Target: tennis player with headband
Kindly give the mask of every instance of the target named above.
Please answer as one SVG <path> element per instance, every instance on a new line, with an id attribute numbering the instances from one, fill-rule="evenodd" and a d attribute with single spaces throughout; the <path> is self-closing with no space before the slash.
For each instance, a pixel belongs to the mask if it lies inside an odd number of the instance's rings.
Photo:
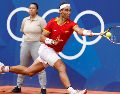
<path id="1" fill-rule="evenodd" d="M 52 19 L 49 21 L 47 25 L 44 29 L 40 38 L 40 41 L 44 43 L 40 46 L 38 53 L 39 53 L 39 56 L 30 67 L 20 66 L 21 65 L 15 66 L 4 66 L 2 62 L 0 68 L 0 73 L 6 72 L 10 72 L 20 74 L 31 76 L 32 76 L 46 68 L 47 65 L 49 65 L 53 67 L 58 71 L 60 79 L 62 83 L 69 93 L 70 94 L 86 94 L 87 90 L 86 89 L 79 91 L 75 90 L 71 85 L 68 77 L 66 72 L 66 68 L 65 65 L 61 59 L 58 55 L 59 52 L 61 52 L 64 46 L 71 35 L 72 35 L 73 31 L 77 32 L 77 34 L 87 36 L 93 36 L 93 33 L 89 30 L 84 29 L 79 27 L 76 23 L 71 20 L 70 21 L 71 8 L 70 4 L 66 3 L 62 3 L 60 6 L 59 11 L 60 16 Z"/>

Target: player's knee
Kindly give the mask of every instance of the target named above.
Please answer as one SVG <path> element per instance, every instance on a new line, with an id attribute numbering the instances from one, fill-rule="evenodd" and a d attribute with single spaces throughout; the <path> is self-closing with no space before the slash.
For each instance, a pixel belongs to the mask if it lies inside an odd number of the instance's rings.
<path id="1" fill-rule="evenodd" d="M 34 73 L 28 73 L 28 76 L 32 77 L 33 75 L 34 77 Z"/>
<path id="2" fill-rule="evenodd" d="M 58 71 L 61 72 L 66 72 L 66 68 L 65 65 L 61 65 L 60 67 L 59 65 Z"/>
<path id="3" fill-rule="evenodd" d="M 54 66 L 57 70 L 59 72 L 66 72 L 66 67 L 64 63 L 60 60 L 58 60 L 55 64 Z"/>
<path id="4" fill-rule="evenodd" d="M 34 75 L 35 74 L 27 70 L 25 70 L 25 74 L 28 76 L 30 76 L 30 77 Z"/>

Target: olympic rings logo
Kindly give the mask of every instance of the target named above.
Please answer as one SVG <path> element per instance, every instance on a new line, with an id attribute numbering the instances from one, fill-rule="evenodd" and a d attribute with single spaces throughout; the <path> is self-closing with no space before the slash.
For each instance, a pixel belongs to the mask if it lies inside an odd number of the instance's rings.
<path id="1" fill-rule="evenodd" d="M 82 38 L 84 40 L 81 40 L 78 36 L 76 32 L 73 33 L 75 38 L 79 43 L 83 44 L 83 45 L 80 51 L 76 54 L 72 56 L 68 56 L 64 54 L 61 52 L 58 54 L 63 58 L 69 60 L 71 60 L 76 59 L 82 55 L 85 50 L 86 46 L 88 45 L 92 45 L 98 42 L 101 38 L 101 36 L 98 36 L 95 40 L 87 42 L 86 39 L 85 35 L 84 37 L 83 35 Z M 23 11 L 28 12 L 29 11 L 28 8 L 24 7 L 20 7 L 18 8 L 17 8 L 11 12 L 9 16 L 8 15 L 7 24 L 7 29 L 9 34 L 14 40 L 18 41 L 22 41 L 22 38 L 20 38 L 16 36 L 12 33 L 12 31 L 10 27 L 10 22 L 12 18 L 15 14 L 16 13 L 20 11 Z M 97 12 L 90 10 L 86 10 L 78 14 L 74 20 L 74 22 L 78 23 L 76 22 L 83 16 L 87 14 L 90 14 L 97 17 L 100 22 L 101 26 L 101 32 L 105 31 L 104 30 L 104 22 L 102 18 Z M 43 14 L 42 18 L 44 18 L 44 19 L 50 14 L 55 12 L 58 13 L 59 11 L 59 9 L 51 9 L 49 10 Z"/>

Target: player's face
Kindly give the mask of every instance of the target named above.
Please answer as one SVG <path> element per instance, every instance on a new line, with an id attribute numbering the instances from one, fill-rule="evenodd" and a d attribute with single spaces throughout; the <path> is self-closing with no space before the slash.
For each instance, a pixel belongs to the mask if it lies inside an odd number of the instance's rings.
<path id="1" fill-rule="evenodd" d="M 38 11 L 37 7 L 35 6 L 37 5 L 31 4 L 30 3 L 29 10 L 29 14 L 32 15 L 36 15 Z"/>
<path id="2" fill-rule="evenodd" d="M 61 10 L 60 9 L 60 13 L 62 17 L 67 19 L 70 18 L 71 11 L 71 7 L 68 6 L 66 7 Z"/>

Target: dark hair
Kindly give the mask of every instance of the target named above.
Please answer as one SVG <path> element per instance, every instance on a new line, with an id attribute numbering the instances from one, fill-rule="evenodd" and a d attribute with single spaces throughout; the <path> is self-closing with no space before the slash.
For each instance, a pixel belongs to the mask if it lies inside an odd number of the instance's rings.
<path id="1" fill-rule="evenodd" d="M 39 7 L 37 3 L 30 3 L 30 6 L 32 4 L 36 6 L 36 7 L 38 11 Z M 39 12 L 35 13 L 38 14 L 38 13 Z"/>
<path id="2" fill-rule="evenodd" d="M 38 10 L 39 8 L 39 7 L 37 3 L 31 3 L 29 4 L 34 4 L 35 5 Z"/>

